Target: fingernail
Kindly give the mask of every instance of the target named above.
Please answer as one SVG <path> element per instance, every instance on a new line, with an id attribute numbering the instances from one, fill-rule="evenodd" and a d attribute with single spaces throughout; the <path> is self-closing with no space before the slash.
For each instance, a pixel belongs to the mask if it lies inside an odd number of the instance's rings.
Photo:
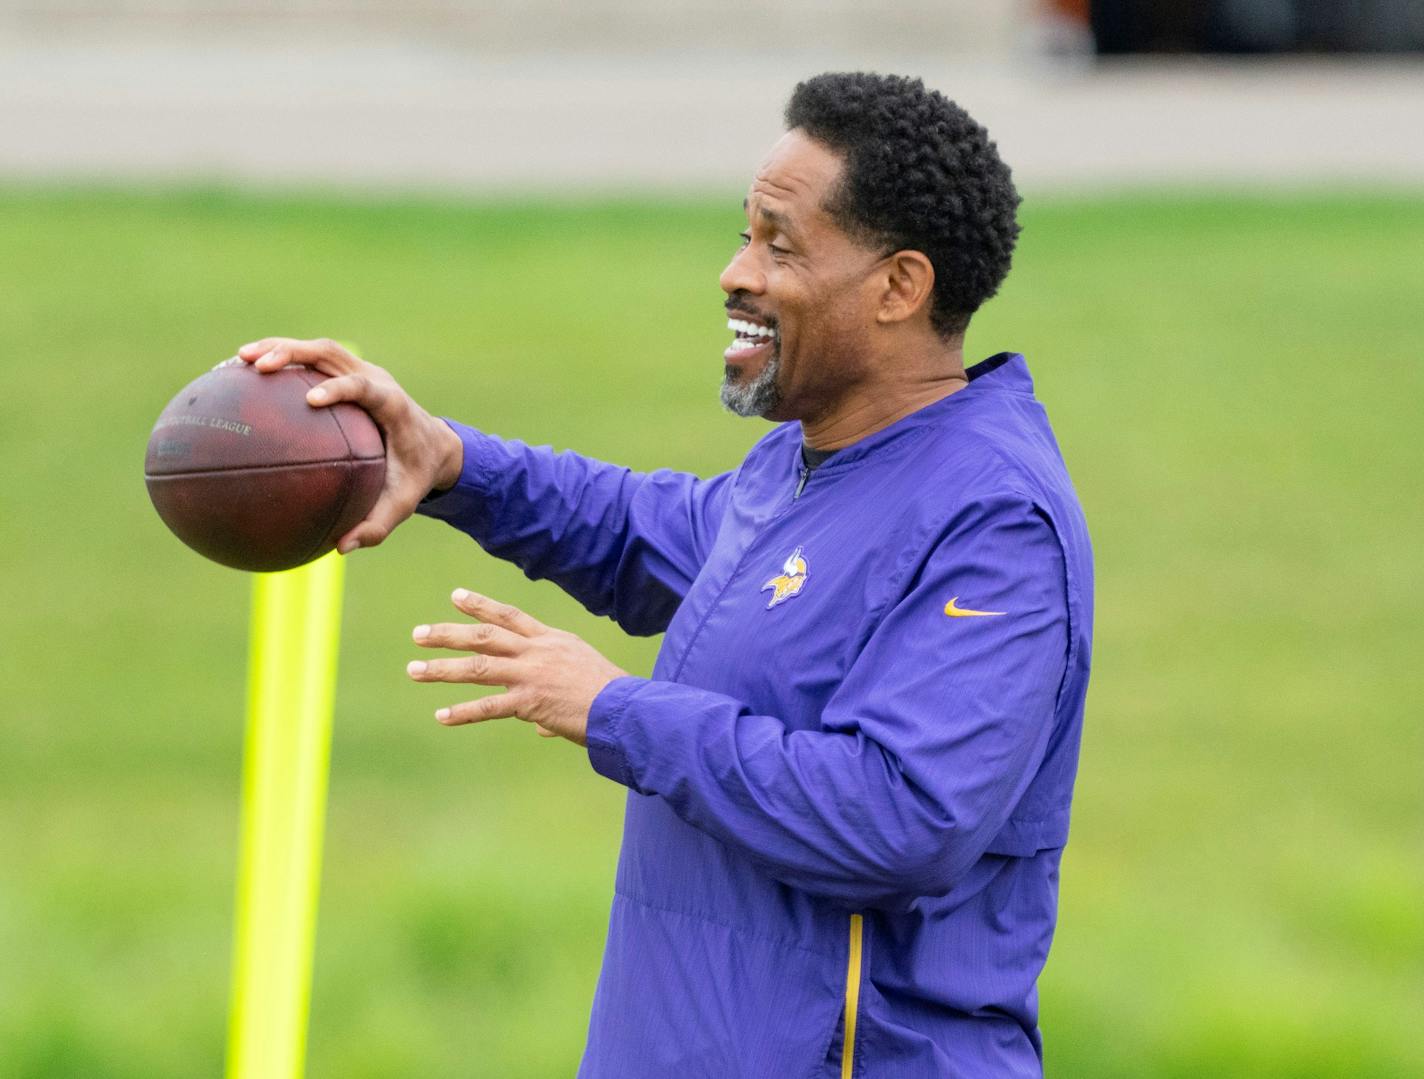
<path id="1" fill-rule="evenodd" d="M 456 602 L 465 602 L 472 594 L 467 589 L 459 588 L 452 593 L 452 599 Z"/>
<path id="2" fill-rule="evenodd" d="M 275 350 L 271 350 L 261 356 L 255 361 L 257 364 L 261 364 L 275 357 L 276 353 Z"/>
<path id="3" fill-rule="evenodd" d="M 327 391 L 319 387 L 310 390 L 307 396 L 308 400 L 313 402 L 325 400 L 327 396 Z"/>
<path id="4" fill-rule="evenodd" d="M 348 554 L 360 547 L 360 543 L 357 539 L 341 543 L 338 547 L 338 552 L 343 555 Z"/>
<path id="5" fill-rule="evenodd" d="M 424 673 L 427 667 L 427 662 L 416 660 L 407 664 L 407 673 L 413 676 Z"/>
<path id="6" fill-rule="evenodd" d="M 413 631 L 413 637 L 417 640 L 421 640 L 429 635 L 431 627 L 428 625 L 419 625 Z"/>
<path id="7" fill-rule="evenodd" d="M 449 719 L 451 713 L 449 708 L 441 708 L 435 712 L 435 717 L 442 722 Z"/>

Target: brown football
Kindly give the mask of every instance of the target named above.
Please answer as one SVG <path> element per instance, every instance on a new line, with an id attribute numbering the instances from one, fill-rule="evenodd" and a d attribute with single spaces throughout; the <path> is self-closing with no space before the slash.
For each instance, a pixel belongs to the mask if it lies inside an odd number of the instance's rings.
<path id="1" fill-rule="evenodd" d="M 144 477 L 153 505 L 168 528 L 190 548 L 225 566 L 252 571 L 278 571 L 306 564 L 332 549 L 341 536 L 366 516 L 381 490 L 385 473 L 384 447 L 379 428 L 364 410 L 347 402 L 320 409 L 307 405 L 304 394 L 324 377 L 308 367 L 290 366 L 265 375 L 235 358 L 217 366 L 185 387 L 161 413 L 148 443 Z"/>

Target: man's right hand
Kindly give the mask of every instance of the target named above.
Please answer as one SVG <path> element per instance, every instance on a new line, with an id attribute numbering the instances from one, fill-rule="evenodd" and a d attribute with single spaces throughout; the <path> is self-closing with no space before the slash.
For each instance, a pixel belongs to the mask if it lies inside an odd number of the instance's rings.
<path id="1" fill-rule="evenodd" d="M 449 488 L 458 480 L 463 462 L 463 443 L 448 426 L 422 409 L 384 369 L 364 361 L 329 339 L 301 340 L 271 336 L 242 346 L 236 355 L 262 372 L 273 372 L 289 364 L 303 364 L 331 377 L 308 391 L 307 400 L 313 407 L 326 407 L 341 401 L 352 402 L 369 412 L 384 434 L 387 464 L 384 487 L 369 515 L 337 541 L 340 553 L 380 544 L 396 526 L 412 515 L 418 503 L 432 491 Z"/>

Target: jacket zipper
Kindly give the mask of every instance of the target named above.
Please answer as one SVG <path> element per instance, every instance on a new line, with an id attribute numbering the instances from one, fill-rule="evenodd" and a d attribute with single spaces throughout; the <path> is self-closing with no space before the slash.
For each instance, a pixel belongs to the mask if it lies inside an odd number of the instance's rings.
<path id="1" fill-rule="evenodd" d="M 860 913 L 850 915 L 849 942 L 844 1013 L 844 1033 L 841 1066 L 841 1079 L 853 1079 L 855 1039 L 861 978 L 863 934 L 863 918 Z"/>
<path id="2" fill-rule="evenodd" d="M 848 955 L 843 1022 L 843 1040 L 841 1066 L 841 1079 L 853 1079 L 855 1043 L 860 986 L 862 974 L 863 915 L 856 913 L 850 915 Z M 803 463 L 799 471 L 799 477 L 792 499 L 793 503 L 801 497 L 812 470 Z"/>

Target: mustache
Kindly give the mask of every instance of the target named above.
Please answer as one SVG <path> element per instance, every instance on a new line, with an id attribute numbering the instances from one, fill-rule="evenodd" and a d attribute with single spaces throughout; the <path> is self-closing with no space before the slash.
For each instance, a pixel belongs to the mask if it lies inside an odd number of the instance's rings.
<path id="1" fill-rule="evenodd" d="M 724 306 L 729 316 L 739 316 L 749 319 L 757 320 L 773 328 L 775 327 L 775 319 L 757 309 L 755 305 L 749 301 L 745 292 L 738 290 L 728 296 Z"/>

